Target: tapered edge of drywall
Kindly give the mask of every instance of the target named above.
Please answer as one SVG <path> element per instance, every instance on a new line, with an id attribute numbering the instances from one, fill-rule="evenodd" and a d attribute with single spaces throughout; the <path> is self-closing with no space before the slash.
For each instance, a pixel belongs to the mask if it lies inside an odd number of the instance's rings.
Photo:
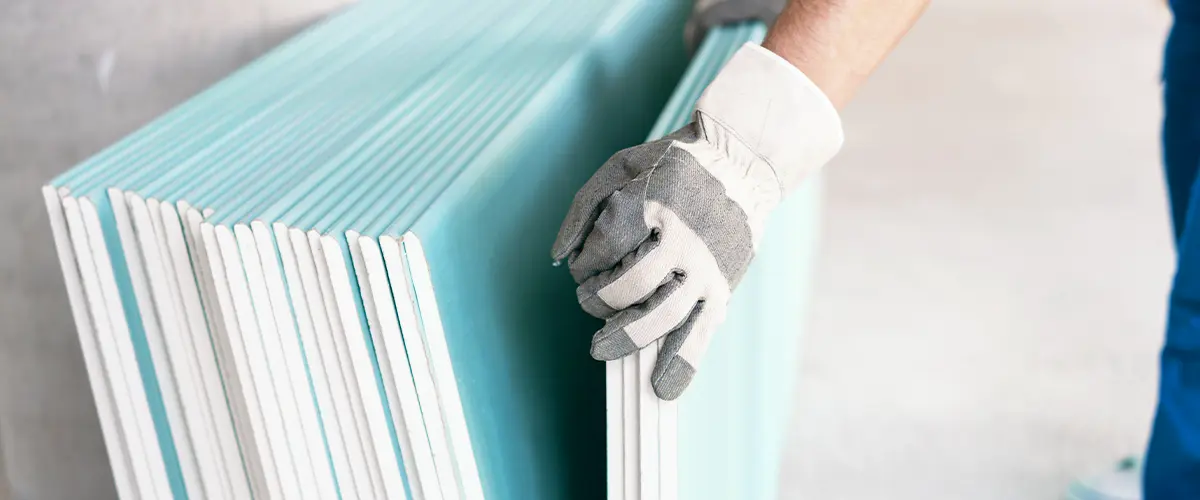
<path id="1" fill-rule="evenodd" d="M 315 231 L 308 231 L 305 235 L 309 243 L 316 267 L 318 280 L 324 298 L 326 311 L 343 372 L 344 379 L 347 385 L 347 392 L 358 437 L 357 445 L 362 449 L 362 455 L 365 462 L 368 481 L 360 490 L 368 491 L 377 498 L 385 495 L 383 479 L 381 475 L 379 459 L 376 453 L 370 425 L 364 404 L 360 383 L 367 375 L 360 373 L 361 363 L 356 365 L 355 357 L 344 329 L 328 261 L 320 234 Z"/>
<path id="2" fill-rule="evenodd" d="M 622 500 L 624 496 L 624 441 L 623 408 L 622 360 L 605 361 L 605 400 L 606 422 L 606 436 L 607 500 Z"/>
<path id="3" fill-rule="evenodd" d="M 284 427 L 283 409 L 276 393 L 271 367 L 268 361 L 262 334 L 254 310 L 240 248 L 232 230 L 226 226 L 212 226 L 207 224 L 202 225 L 203 230 L 211 229 L 224 271 L 225 283 L 228 287 L 230 307 L 229 312 L 242 345 L 234 348 L 244 350 L 247 371 L 253 383 L 254 403 L 260 412 L 265 443 L 273 460 L 263 460 L 273 475 L 268 478 L 268 486 L 284 498 L 299 498 L 296 466 Z"/>
<path id="4" fill-rule="evenodd" d="M 616 362 L 620 364 L 622 391 L 622 404 L 621 411 L 623 451 L 622 463 L 624 482 L 624 489 L 623 496 L 625 500 L 635 500 L 640 498 L 641 469 L 639 464 L 641 459 L 640 448 L 640 435 L 639 431 L 641 423 L 639 409 L 641 401 L 639 394 L 640 386 L 638 382 L 639 376 L 637 358 L 637 354 L 620 359 Z"/>
<path id="5" fill-rule="evenodd" d="M 659 404 L 660 400 L 651 386 L 652 375 L 660 342 L 657 341 L 633 355 L 636 364 L 637 378 L 639 433 L 638 445 L 640 477 L 640 500 L 659 500 L 659 485 Z"/>
<path id="6" fill-rule="evenodd" d="M 260 248 L 254 233 L 248 225 L 238 224 L 232 227 L 233 237 L 241 259 L 240 263 L 245 276 L 249 299 L 248 309 L 257 323 L 257 330 L 271 379 L 283 426 L 282 433 L 285 438 L 296 476 L 294 486 L 298 493 L 293 498 L 315 498 L 318 488 L 316 477 L 318 473 L 310 449 L 310 443 L 314 440 L 321 441 L 318 429 L 308 430 L 304 424 L 302 404 L 305 400 L 311 404 L 306 378 L 304 374 L 295 335 L 288 336 L 277 322 L 271 295 L 266 282 L 264 256 L 268 249 Z M 303 395 L 297 394 L 298 387 L 304 389 Z M 319 462 L 324 463 L 324 455 L 322 451 Z"/>
<path id="7" fill-rule="evenodd" d="M 164 283 L 161 262 L 146 202 L 135 195 L 126 196 L 118 189 L 109 189 L 108 195 L 116 224 L 133 293 L 141 318 L 141 323 L 151 355 L 156 376 L 180 470 L 188 494 L 203 497 L 217 492 L 209 492 L 200 471 L 193 436 L 198 435 L 201 427 L 194 402 L 184 402 L 196 394 L 191 372 L 186 361 L 188 354 L 182 351 L 178 335 L 165 335 L 164 328 L 174 332 L 179 327 L 173 301 L 169 296 L 170 286 Z"/>
<path id="8" fill-rule="evenodd" d="M 60 195 L 55 187 L 47 185 L 42 190 L 55 246 L 67 292 L 70 307 L 75 324 L 92 392 L 116 490 L 119 498 L 126 499 L 140 498 L 132 473 L 128 447 L 122 436 L 108 378 L 102 365 L 96 333 L 86 299 L 77 259 L 72 246 Z"/>
<path id="9" fill-rule="evenodd" d="M 365 498 L 375 494 L 370 471 L 358 425 L 358 414 L 351 400 L 352 369 L 343 363 L 342 357 L 348 355 L 344 346 L 335 337 L 329 313 L 334 308 L 331 297 L 327 297 L 322 288 L 322 282 L 318 272 L 318 258 L 323 262 L 318 246 L 316 254 L 306 234 L 301 230 L 288 228 L 287 237 L 295 254 L 300 285 L 306 298 L 307 308 L 312 325 L 315 353 L 308 359 L 320 359 L 328 386 L 330 404 L 326 421 L 327 430 L 332 420 L 339 432 L 330 434 L 330 442 L 343 498 Z M 278 232 L 286 226 L 277 224 L 277 240 L 283 241 Z M 341 437 L 338 446 L 333 436 Z"/>
<path id="10" fill-rule="evenodd" d="M 282 274 L 280 254 L 271 230 L 265 223 L 255 221 L 250 224 L 237 226 L 246 241 L 253 240 L 253 248 L 245 248 L 257 252 L 259 262 L 254 274 L 259 297 L 265 290 L 266 311 L 256 309 L 266 322 L 273 327 L 285 366 L 285 384 L 293 396 L 296 430 L 302 438 L 299 442 L 293 441 L 293 448 L 301 448 L 312 476 L 310 480 L 300 480 L 306 496 L 323 499 L 337 496 L 334 474 L 329 455 L 324 428 L 321 426 L 309 366 L 294 317 L 293 305 L 287 293 Z"/>
<path id="11" fill-rule="evenodd" d="M 181 305 L 189 336 L 186 340 L 190 344 L 206 413 L 207 423 L 212 441 L 214 459 L 220 468 L 218 472 L 224 497 L 245 498 L 251 495 L 248 478 L 237 439 L 233 413 L 226 392 L 214 340 L 214 323 L 209 320 L 204 303 L 202 268 L 194 257 L 198 251 L 194 239 L 187 234 L 176 205 L 169 203 L 160 203 L 154 220 L 160 232 L 160 242 L 169 258 L 167 264 L 173 272 L 174 279 L 171 283 L 177 299 Z"/>
<path id="12" fill-rule="evenodd" d="M 84 284 L 97 325 L 104 325 L 100 344 L 102 357 L 110 371 L 109 375 L 118 405 L 119 418 L 129 442 L 139 488 L 152 498 L 172 498 L 173 494 L 149 401 L 125 314 L 96 205 L 89 198 L 63 198 L 63 205 L 72 237 L 77 243 L 76 251 L 83 274 Z"/>
<path id="13" fill-rule="evenodd" d="M 185 210 L 188 228 L 196 240 L 199 259 L 207 272 L 203 273 L 202 287 L 209 294 L 212 314 L 215 349 L 219 358 L 228 398 L 233 414 L 243 460 L 253 496 L 257 498 L 279 498 L 281 487 L 277 464 L 273 461 L 272 450 L 266 428 L 266 422 L 258 392 L 258 386 L 254 383 L 251 365 L 233 302 L 233 296 L 228 277 L 228 272 L 214 226 L 205 222 L 199 210 L 181 206 Z"/>
<path id="14" fill-rule="evenodd" d="M 384 409 L 384 396 L 380 394 L 374 366 L 367 346 L 362 323 L 357 308 L 355 295 L 351 287 L 347 258 L 337 237 L 325 235 L 319 237 L 325 261 L 330 274 L 330 281 L 340 323 L 346 338 L 363 404 L 371 440 L 370 445 L 378 461 L 384 492 L 387 498 L 400 498 L 407 495 L 407 488 L 401 475 L 400 457 L 396 456 L 392 444 L 393 440 Z"/>
<path id="15" fill-rule="evenodd" d="M 144 497 L 157 494 L 169 495 L 165 471 L 161 465 L 161 456 L 152 424 L 146 424 L 150 418 L 132 349 L 132 345 L 122 345 L 120 336 L 115 333 L 116 329 L 112 301 L 119 301 L 121 297 L 106 297 L 107 290 L 101 278 L 101 273 L 96 264 L 102 256 L 91 240 L 100 232 L 100 228 L 89 229 L 78 199 L 65 194 L 62 198 L 62 207 L 82 280 L 86 299 L 96 333 L 96 340 L 101 361 L 112 391 L 118 425 L 124 438 L 131 464 L 131 474 L 139 495 Z M 115 313 L 124 314 L 118 306 Z"/>
<path id="16" fill-rule="evenodd" d="M 484 495 L 475 456 L 458 389 L 432 282 L 428 261 L 416 233 L 406 232 L 400 240 L 413 288 L 415 301 L 421 319 L 431 370 L 443 412 L 443 416 L 464 498 L 471 500 L 482 500 Z"/>
<path id="17" fill-rule="evenodd" d="M 364 302 L 374 302 L 370 314 L 376 316 L 371 320 L 376 351 L 380 358 L 381 371 L 386 360 L 397 399 L 392 415 L 398 430 L 405 429 L 404 441 L 400 444 L 409 448 L 405 460 L 413 498 L 438 499 L 446 496 L 440 484 L 415 382 L 417 375 L 413 372 L 405 346 L 397 313 L 398 305 L 392 291 L 379 242 L 369 237 L 348 231 L 347 238 L 353 240 L 358 252 L 355 263 Z"/>
<path id="18" fill-rule="evenodd" d="M 331 385 L 316 332 L 317 328 L 310 311 L 309 297 L 304 289 L 300 270 L 302 265 L 298 259 L 296 249 L 285 225 L 276 223 L 271 228 L 278 250 L 278 255 L 291 304 L 296 330 L 303 351 L 316 411 L 314 424 L 320 427 L 326 446 L 324 456 L 332 473 L 329 487 L 334 491 L 322 492 L 322 495 L 338 495 L 344 498 L 358 498 L 355 483 L 337 414 L 334 407 Z M 255 225 L 256 237 L 259 228 Z"/>
<path id="19" fill-rule="evenodd" d="M 402 387 L 398 387 L 397 375 L 399 367 L 393 367 L 392 358 L 388 356 L 381 329 L 379 314 L 375 297 L 365 265 L 361 244 L 358 233 L 350 231 L 344 235 L 351 259 L 351 266 L 358 288 L 358 293 L 371 342 L 368 347 L 372 350 L 373 355 L 383 389 L 385 414 L 389 416 L 390 432 L 394 432 L 399 458 L 399 464 L 405 473 L 408 494 L 412 498 L 424 499 L 424 495 L 412 448 L 412 441 L 409 429 L 403 417 Z"/>
<path id="20" fill-rule="evenodd" d="M 412 280 L 404 260 L 400 243 L 396 238 L 384 236 L 379 239 L 380 249 L 384 260 L 394 299 L 400 331 L 412 373 L 413 382 L 421 405 L 421 410 L 442 494 L 446 498 L 458 498 L 461 494 L 461 485 L 446 429 L 441 400 L 443 396 L 438 393 L 431 369 L 423 331 L 412 291 Z"/>
<path id="21" fill-rule="evenodd" d="M 193 322 L 189 317 L 189 306 L 185 303 L 182 286 L 175 268 L 176 261 L 168 245 L 166 230 L 162 216 L 162 203 L 153 198 L 146 198 L 141 206 L 135 206 L 132 201 L 128 201 L 135 223 L 135 232 L 141 245 L 147 274 L 151 279 L 151 293 L 161 314 L 164 337 L 170 354 L 190 439 L 198 478 L 205 498 L 228 499 L 230 488 L 214 424 L 213 412 L 207 396 L 207 385 L 204 380 L 194 341 Z M 145 236 L 136 223 L 147 215 L 149 220 L 150 245 L 142 241 Z M 134 193 L 129 193 L 126 200 L 131 200 Z M 221 410 L 228 410 L 223 404 Z M 143 209 L 148 213 L 141 215 Z M 206 328 L 202 334 L 207 336 Z"/>
<path id="22" fill-rule="evenodd" d="M 659 474 L 660 500 L 678 500 L 679 496 L 678 459 L 678 401 L 660 401 L 659 406 Z"/>

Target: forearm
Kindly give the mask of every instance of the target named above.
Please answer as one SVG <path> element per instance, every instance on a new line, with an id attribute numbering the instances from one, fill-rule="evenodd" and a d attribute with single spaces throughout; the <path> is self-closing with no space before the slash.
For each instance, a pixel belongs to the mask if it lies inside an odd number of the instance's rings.
<path id="1" fill-rule="evenodd" d="M 766 37 L 763 46 L 787 60 L 798 68 L 824 92 L 837 108 L 841 108 L 848 102 L 867 77 L 887 55 L 915 22 L 928 4 L 930 0 L 791 0 Z"/>

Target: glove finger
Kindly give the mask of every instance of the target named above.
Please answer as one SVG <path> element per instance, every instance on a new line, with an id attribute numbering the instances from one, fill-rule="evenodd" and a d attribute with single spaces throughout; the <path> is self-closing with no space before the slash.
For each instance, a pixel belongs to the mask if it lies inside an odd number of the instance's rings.
<path id="1" fill-rule="evenodd" d="M 690 384 L 695 374 L 701 358 L 707 349 L 712 337 L 723 318 L 725 307 L 700 301 L 681 325 L 665 336 L 651 378 L 651 384 L 657 396 L 664 400 L 675 400 Z"/>
<path id="2" fill-rule="evenodd" d="M 603 210 L 598 217 L 580 249 L 569 260 L 570 270 L 577 283 L 581 283 L 618 265 L 625 258 L 636 250 L 651 237 L 651 229 L 646 225 L 644 213 L 645 179 L 638 179 L 629 183 L 622 189 L 613 193 L 606 201 Z"/>
<path id="3" fill-rule="evenodd" d="M 584 280 L 577 289 L 577 297 L 580 304 L 585 311 L 598 318 L 608 319 L 619 311 L 646 300 L 653 293 L 669 280 L 681 277 L 682 273 L 676 271 L 670 261 L 664 258 L 663 252 L 659 251 L 661 240 L 656 236 L 652 236 L 610 269 Z M 625 289 L 618 290 L 610 287 L 619 280 Z"/>
<path id="4" fill-rule="evenodd" d="M 556 261 L 560 261 L 579 251 L 609 197 L 643 172 L 653 166 L 665 153 L 669 145 L 669 141 L 657 141 L 623 150 L 612 156 L 587 182 L 577 193 L 552 248 L 552 256 Z"/>
<path id="5" fill-rule="evenodd" d="M 609 318 L 621 311 L 646 302 L 669 280 L 683 280 L 685 273 L 678 266 L 678 260 L 658 238 L 652 238 L 631 254 L 616 267 L 584 282 L 577 290 L 577 296 L 582 307 L 592 315 L 601 318 Z"/>
<path id="6" fill-rule="evenodd" d="M 648 345 L 664 335 L 686 320 L 698 297 L 681 281 L 672 279 L 667 281 L 645 301 L 637 305 L 621 311 L 611 317 L 603 328 L 594 335 L 591 347 L 591 354 L 594 359 L 605 361 L 617 359 L 628 355 Z"/>

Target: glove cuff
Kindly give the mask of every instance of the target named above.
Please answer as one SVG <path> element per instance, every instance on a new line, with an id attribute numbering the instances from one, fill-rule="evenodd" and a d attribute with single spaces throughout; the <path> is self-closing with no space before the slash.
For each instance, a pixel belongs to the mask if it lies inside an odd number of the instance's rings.
<path id="1" fill-rule="evenodd" d="M 699 99 L 696 110 L 707 121 L 712 121 L 731 134 L 768 165 L 782 196 L 789 194 L 805 179 L 827 163 L 840 149 L 843 142 L 843 130 L 838 112 L 826 95 L 796 67 L 771 51 L 752 43 L 746 43 L 729 61 Z"/>

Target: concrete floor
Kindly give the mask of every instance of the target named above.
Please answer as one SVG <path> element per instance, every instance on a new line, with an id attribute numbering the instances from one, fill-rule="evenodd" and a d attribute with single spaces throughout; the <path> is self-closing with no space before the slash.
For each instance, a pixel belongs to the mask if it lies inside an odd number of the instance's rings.
<path id="1" fill-rule="evenodd" d="M 1154 0 L 940 0 L 845 114 L 848 144 L 829 171 L 827 230 L 813 336 L 806 340 L 796 425 L 784 466 L 784 497 L 835 499 L 1053 499 L 1071 476 L 1141 449 L 1148 428 L 1171 253 L 1156 148 L 1158 55 L 1168 15 Z M 265 51 L 344 0 L 4 0 L 0 2 L 0 221 L 0 249 L 0 453 L 16 499 L 113 498 L 99 432 L 37 190 L 41 183 Z"/>
<path id="2" fill-rule="evenodd" d="M 939 0 L 846 112 L 847 147 L 829 169 L 826 228 L 813 335 L 806 341 L 795 428 L 784 467 L 785 497 L 849 500 L 967 499 L 1056 499 L 1072 475 L 1106 466 L 1122 455 L 1141 452 L 1149 427 L 1156 384 L 1155 368 L 1173 256 L 1157 150 L 1159 52 L 1169 17 L 1159 2 L 1091 0 Z"/>

